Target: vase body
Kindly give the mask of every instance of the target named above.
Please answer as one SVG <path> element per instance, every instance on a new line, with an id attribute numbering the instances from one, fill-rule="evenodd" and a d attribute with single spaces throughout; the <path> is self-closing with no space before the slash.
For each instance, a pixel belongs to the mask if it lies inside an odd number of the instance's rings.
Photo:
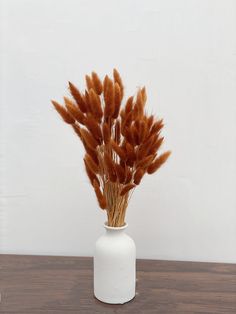
<path id="1" fill-rule="evenodd" d="M 136 276 L 136 249 L 134 241 L 126 234 L 125 229 L 127 228 L 127 224 L 122 227 L 110 227 L 105 224 L 104 226 L 106 230 L 104 235 L 101 236 L 96 242 L 94 258 L 94 294 L 96 298 L 103 302 L 113 304 L 122 304 L 129 301 L 134 298 L 135 294 Z"/>

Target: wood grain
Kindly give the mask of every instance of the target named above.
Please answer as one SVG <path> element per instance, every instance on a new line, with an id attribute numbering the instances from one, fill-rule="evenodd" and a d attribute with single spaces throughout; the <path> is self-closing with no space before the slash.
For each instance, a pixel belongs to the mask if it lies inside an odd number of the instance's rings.
<path id="1" fill-rule="evenodd" d="M 1 294 L 0 313 L 29 314 L 40 314 L 44 313 L 55 314 L 67 313 L 72 314 L 128 314 L 133 313 L 137 314 L 196 313 L 219 313 L 223 314 L 236 313 L 236 264 L 228 264 L 187 262 L 143 260 L 137 260 L 137 294 L 134 300 L 123 305 L 107 305 L 93 298 L 93 284 L 92 259 L 87 257 L 26 256 L 8 255 L 0 255 L 0 290 Z"/>

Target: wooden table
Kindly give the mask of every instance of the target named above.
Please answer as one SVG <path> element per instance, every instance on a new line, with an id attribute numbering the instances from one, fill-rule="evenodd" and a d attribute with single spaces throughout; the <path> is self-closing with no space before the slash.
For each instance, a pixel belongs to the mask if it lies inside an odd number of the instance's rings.
<path id="1" fill-rule="evenodd" d="M 135 314 L 198 313 L 220 313 L 224 314 L 231 313 L 236 313 L 236 264 L 230 264 L 186 262 L 143 260 L 137 260 L 137 294 L 134 300 L 123 305 L 107 305 L 93 298 L 93 284 L 92 259 L 85 257 L 22 256 L 12 255 L 0 255 L 0 290 L 1 294 L 0 313 L 5 314 L 9 313 L 20 314 L 60 314 L 64 313 L 73 314 L 105 314 L 110 313 Z"/>

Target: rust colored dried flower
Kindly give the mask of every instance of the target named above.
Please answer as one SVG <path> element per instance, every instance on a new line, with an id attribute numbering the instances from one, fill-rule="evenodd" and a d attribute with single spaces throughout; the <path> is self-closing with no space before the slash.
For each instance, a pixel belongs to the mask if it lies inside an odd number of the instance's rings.
<path id="1" fill-rule="evenodd" d="M 121 147 L 114 141 L 112 139 L 111 144 L 111 145 L 116 154 L 120 157 L 121 160 L 125 161 L 126 159 L 126 155 L 125 150 Z"/>
<path id="2" fill-rule="evenodd" d="M 80 129 L 81 135 L 86 144 L 92 149 L 96 149 L 96 148 L 99 144 L 99 143 L 96 138 L 94 138 L 92 134 L 87 130 L 83 128 Z"/>
<path id="3" fill-rule="evenodd" d="M 96 120 L 97 119 L 100 123 L 103 116 L 103 113 L 101 103 L 100 97 L 96 94 L 94 90 L 91 88 L 89 91 L 89 101 L 92 113 Z"/>
<path id="4" fill-rule="evenodd" d="M 85 158 L 84 159 L 85 169 L 91 184 L 93 185 L 94 183 L 95 180 L 99 186 L 100 185 L 99 181 L 96 175 L 89 167 Z"/>
<path id="5" fill-rule="evenodd" d="M 112 117 L 114 119 L 116 119 L 118 117 L 120 109 L 121 103 L 121 92 L 120 87 L 118 83 L 115 83 L 114 88 L 114 111 Z"/>
<path id="6" fill-rule="evenodd" d="M 99 141 L 99 144 L 102 140 L 102 134 L 101 129 L 99 124 L 93 117 L 88 115 L 86 119 L 85 118 L 84 123 L 89 131 L 90 131 L 94 138 Z"/>
<path id="7" fill-rule="evenodd" d="M 80 110 L 84 113 L 88 112 L 87 111 L 87 107 L 85 102 L 81 94 L 77 88 L 70 82 L 69 83 L 69 87 L 71 94 L 75 100 Z"/>
<path id="8" fill-rule="evenodd" d="M 100 206 L 100 208 L 105 209 L 106 209 L 107 205 L 106 199 L 100 189 L 98 182 L 95 180 L 93 181 L 93 185 L 97 198 L 98 202 Z"/>
<path id="9" fill-rule="evenodd" d="M 105 152 L 104 155 L 104 163 L 107 170 L 108 176 L 111 181 L 112 182 L 116 182 L 117 178 L 116 173 L 115 166 L 114 162 L 109 154 L 110 153 Z"/>
<path id="10" fill-rule="evenodd" d="M 85 77 L 88 93 L 90 89 L 94 88 L 93 82 L 89 75 L 86 75 Z"/>
<path id="11" fill-rule="evenodd" d="M 103 90 L 103 86 L 101 81 L 96 72 L 92 72 L 92 79 L 93 85 L 95 90 L 98 95 L 101 95 Z"/>
<path id="12" fill-rule="evenodd" d="M 121 99 L 123 99 L 124 89 L 123 83 L 119 73 L 115 68 L 113 71 L 113 75 L 114 81 L 118 83 L 120 87 L 121 95 Z"/>
<path id="13" fill-rule="evenodd" d="M 130 96 L 127 101 L 125 107 L 125 113 L 127 114 L 132 111 L 133 107 L 133 96 Z"/>
<path id="14" fill-rule="evenodd" d="M 73 124 L 75 123 L 75 119 L 71 116 L 65 108 L 55 101 L 53 100 L 51 101 L 54 107 L 60 115 L 65 122 L 69 124 Z"/>
<path id="15" fill-rule="evenodd" d="M 135 173 L 134 176 L 134 182 L 136 185 L 140 184 L 141 180 L 145 173 L 145 170 L 142 168 L 138 168 Z"/>
<path id="16" fill-rule="evenodd" d="M 121 135 L 121 131 L 120 120 L 117 120 L 115 124 L 115 130 L 114 128 L 115 137 L 114 135 L 115 142 L 119 144 L 120 143 Z"/>
<path id="17" fill-rule="evenodd" d="M 113 69 L 113 80 L 106 75 L 102 82 L 96 72 L 85 76 L 86 84 L 85 92 L 83 93 L 73 84 L 69 81 L 69 89 L 73 100 L 64 96 L 65 107 L 53 100 L 52 104 L 65 122 L 71 126 L 82 142 L 85 149 L 84 163 L 86 172 L 95 192 L 100 208 L 105 209 L 107 214 L 109 226 L 120 226 L 124 225 L 125 219 L 125 215 L 131 191 L 140 184 L 142 179 L 146 173 L 152 174 L 158 170 L 166 161 L 170 155 L 169 151 L 159 154 L 159 151 L 164 139 L 160 134 L 164 125 L 162 119 L 156 119 L 154 115 L 147 115 L 145 105 L 147 101 L 147 96 L 145 87 L 138 89 L 137 94 L 128 98 L 122 106 L 122 101 L 124 97 L 124 86 L 120 75 L 118 71 Z"/>
<path id="18" fill-rule="evenodd" d="M 166 161 L 169 157 L 171 153 L 172 152 L 168 151 L 164 153 L 157 158 L 156 159 L 152 164 L 151 163 L 147 169 L 148 174 L 152 174 L 160 168 Z"/>
<path id="19" fill-rule="evenodd" d="M 85 120 L 85 116 L 84 115 L 77 106 L 73 105 L 75 104 L 69 99 L 70 98 L 64 97 L 65 105 L 67 109 L 67 110 L 71 116 L 81 124 L 84 125 Z"/>
<path id="20" fill-rule="evenodd" d="M 75 124 L 72 125 L 72 126 L 75 132 L 79 137 L 82 141 L 82 139 L 81 133 L 79 125 Z"/>
<path id="21" fill-rule="evenodd" d="M 107 145 L 110 141 L 111 137 L 110 126 L 109 128 L 108 123 L 104 122 L 103 127 L 102 125 L 103 131 L 103 137 L 104 143 Z"/>
<path id="22" fill-rule="evenodd" d="M 104 86 L 104 99 L 105 103 L 104 114 L 105 119 L 109 118 L 109 117 L 111 118 L 114 112 L 115 107 L 114 106 L 114 86 L 112 80 L 108 78 L 106 89 Z"/>
<path id="23" fill-rule="evenodd" d="M 119 180 L 119 183 L 124 183 L 126 178 L 125 173 L 125 171 L 123 167 L 119 164 L 115 164 L 115 168 L 118 180 Z"/>
<path id="24" fill-rule="evenodd" d="M 120 195 L 122 196 L 129 192 L 131 189 L 135 188 L 136 185 L 131 183 L 129 184 L 128 184 L 121 190 Z"/>
<path id="25" fill-rule="evenodd" d="M 85 160 L 87 165 L 91 171 L 95 174 L 98 174 L 99 172 L 99 168 L 95 161 L 94 162 L 93 158 L 88 154 L 85 155 Z"/>

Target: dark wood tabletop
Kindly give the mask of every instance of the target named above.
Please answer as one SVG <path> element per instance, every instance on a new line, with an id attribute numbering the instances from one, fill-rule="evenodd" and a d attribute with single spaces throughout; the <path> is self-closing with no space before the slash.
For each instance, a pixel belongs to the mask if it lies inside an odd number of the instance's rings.
<path id="1" fill-rule="evenodd" d="M 28 256 L 12 255 L 0 255 L 0 290 L 1 294 L 0 313 L 29 314 L 40 314 L 44 313 L 55 314 L 67 313 L 72 314 L 121 314 L 133 314 L 198 313 L 220 313 L 224 314 L 231 313 L 236 313 L 236 264 L 203 263 L 148 260 L 137 260 L 137 293 L 135 299 L 123 305 L 109 305 L 96 300 L 93 295 L 93 263 L 91 258 L 85 257 Z"/>

